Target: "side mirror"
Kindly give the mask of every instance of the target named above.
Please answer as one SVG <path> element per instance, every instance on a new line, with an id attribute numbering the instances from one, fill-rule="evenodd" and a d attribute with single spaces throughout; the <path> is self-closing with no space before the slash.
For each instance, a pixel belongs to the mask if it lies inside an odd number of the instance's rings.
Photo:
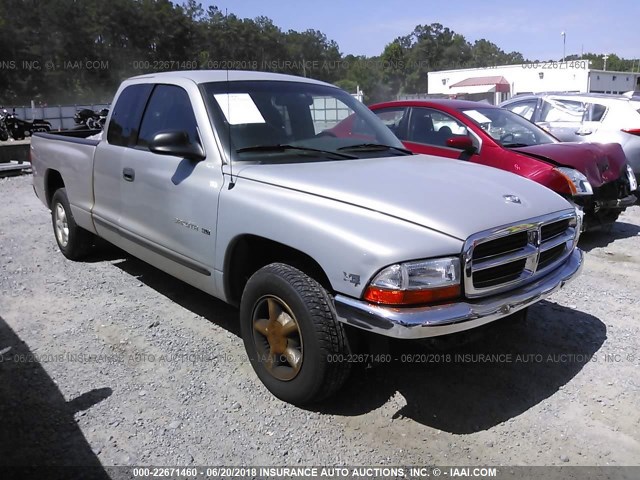
<path id="1" fill-rule="evenodd" d="M 461 150 L 472 153 L 476 150 L 474 146 L 471 138 L 467 136 L 458 136 L 456 137 L 452 137 L 446 140 L 447 147 L 453 148 Z"/>
<path id="2" fill-rule="evenodd" d="M 154 153 L 162 155 L 168 155 L 181 157 L 197 161 L 202 161 L 205 157 L 204 150 L 198 141 L 190 141 L 188 133 L 184 131 L 173 130 L 156 133 L 149 145 L 149 150 Z"/>

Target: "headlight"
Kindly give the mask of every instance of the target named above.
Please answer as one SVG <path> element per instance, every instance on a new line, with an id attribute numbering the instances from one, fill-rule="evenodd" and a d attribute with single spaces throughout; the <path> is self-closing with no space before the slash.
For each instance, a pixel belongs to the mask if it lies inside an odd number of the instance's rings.
<path id="1" fill-rule="evenodd" d="M 593 195 L 593 190 L 586 176 L 577 170 L 567 167 L 557 167 L 556 170 L 560 172 L 569 182 L 569 186 L 573 195 L 581 196 L 582 195 Z"/>
<path id="2" fill-rule="evenodd" d="M 430 303 L 451 299 L 460 296 L 460 259 L 455 257 L 409 262 L 392 265 L 383 269 L 373 279 L 365 291 L 364 298 L 370 302 L 389 305 L 410 305 Z"/>
<path id="3" fill-rule="evenodd" d="M 626 168 L 627 170 L 627 175 L 630 185 L 630 191 L 633 192 L 638 189 L 638 185 L 636 177 L 630 165 L 627 164 Z"/>

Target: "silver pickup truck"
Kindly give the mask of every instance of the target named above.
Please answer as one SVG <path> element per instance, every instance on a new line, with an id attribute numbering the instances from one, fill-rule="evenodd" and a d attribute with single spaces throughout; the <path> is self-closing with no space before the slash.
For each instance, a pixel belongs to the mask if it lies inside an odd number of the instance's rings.
<path id="1" fill-rule="evenodd" d="M 194 71 L 151 74 L 127 79 L 118 90 L 101 141 L 79 138 L 72 132 L 35 134 L 31 146 L 34 190 L 51 212 L 54 234 L 62 254 L 73 261 L 88 253 L 96 236 L 219 299 L 239 307 L 242 337 L 252 366 L 263 384 L 279 398 L 297 404 L 313 403 L 335 392 L 349 375 L 350 336 L 361 329 L 389 337 L 411 339 L 443 335 L 470 329 L 519 312 L 557 290 L 580 271 L 583 255 L 576 247 L 581 221 L 571 205 L 555 193 L 531 181 L 497 169 L 425 155 L 411 155 L 375 115 L 347 93 L 331 85 L 304 78 L 256 72 Z M 348 137 L 331 128 L 352 114 L 356 123 Z"/>

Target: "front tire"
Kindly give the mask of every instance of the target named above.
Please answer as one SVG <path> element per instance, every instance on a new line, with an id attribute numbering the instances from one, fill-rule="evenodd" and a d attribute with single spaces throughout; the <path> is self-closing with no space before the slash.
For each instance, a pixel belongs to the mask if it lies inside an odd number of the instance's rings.
<path id="1" fill-rule="evenodd" d="M 54 234 L 59 248 L 65 257 L 71 260 L 78 260 L 85 256 L 91 248 L 93 243 L 93 235 L 88 231 L 78 226 L 75 222 L 66 193 L 66 188 L 60 188 L 54 194 L 51 201 L 51 211 Z"/>
<path id="2" fill-rule="evenodd" d="M 602 209 L 597 212 L 585 215 L 585 231 L 595 231 L 607 228 L 611 228 L 625 209 Z"/>
<path id="3" fill-rule="evenodd" d="M 319 401 L 333 394 L 344 384 L 350 370 L 346 357 L 350 351 L 343 325 L 337 320 L 333 304 L 326 290 L 316 281 L 297 269 L 283 263 L 273 263 L 257 271 L 249 280 L 243 292 L 240 309 L 241 332 L 249 359 L 257 375 L 270 392 L 282 400 L 297 405 L 302 405 Z"/>

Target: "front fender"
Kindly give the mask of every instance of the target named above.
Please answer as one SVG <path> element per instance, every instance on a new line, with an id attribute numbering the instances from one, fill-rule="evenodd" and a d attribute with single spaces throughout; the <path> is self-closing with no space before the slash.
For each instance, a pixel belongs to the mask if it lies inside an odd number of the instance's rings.
<path id="1" fill-rule="evenodd" d="M 334 291 L 353 297 L 361 297 L 368 282 L 381 268 L 397 262 L 433 257 L 459 255 L 462 249 L 462 240 L 385 214 L 320 196 L 237 177 L 233 189 L 223 189 L 220 195 L 216 244 L 215 268 L 220 279 L 224 276 L 223 268 L 227 249 L 239 235 L 255 235 L 281 243 L 309 255 L 322 267 Z M 423 208 L 438 208 L 426 204 Z"/>

